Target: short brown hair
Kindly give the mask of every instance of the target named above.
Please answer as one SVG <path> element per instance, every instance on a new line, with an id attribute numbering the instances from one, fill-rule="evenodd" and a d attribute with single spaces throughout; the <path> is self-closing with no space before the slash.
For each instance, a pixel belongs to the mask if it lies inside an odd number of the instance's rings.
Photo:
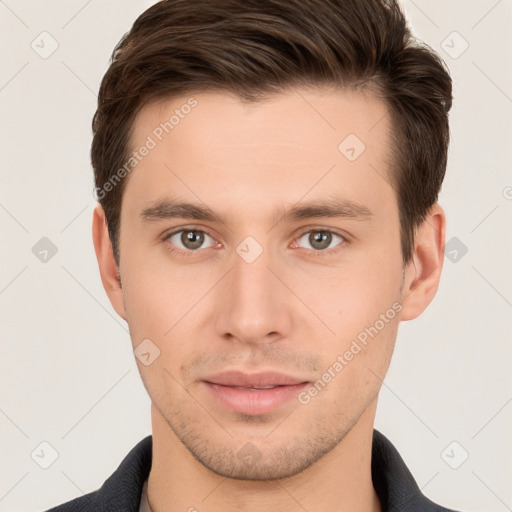
<path id="1" fill-rule="evenodd" d="M 437 199 L 446 169 L 449 138 L 448 114 L 452 101 L 452 82 L 443 62 L 433 50 L 413 38 L 396 0 L 165 0 L 157 3 L 141 14 L 113 51 L 111 63 L 100 85 L 97 110 L 94 116 L 91 154 L 96 190 L 103 191 L 98 199 L 105 211 L 109 234 L 117 263 L 120 257 L 118 245 L 121 205 L 126 178 L 106 188 L 127 160 L 134 118 L 143 106 L 154 99 L 201 91 L 224 91 L 234 93 L 244 101 L 252 102 L 274 93 L 283 92 L 295 86 L 333 85 L 355 89 L 370 87 L 388 104 L 393 128 L 393 161 L 390 176 L 397 195 L 400 219 L 402 255 L 405 263 L 413 256 L 415 230 Z"/>

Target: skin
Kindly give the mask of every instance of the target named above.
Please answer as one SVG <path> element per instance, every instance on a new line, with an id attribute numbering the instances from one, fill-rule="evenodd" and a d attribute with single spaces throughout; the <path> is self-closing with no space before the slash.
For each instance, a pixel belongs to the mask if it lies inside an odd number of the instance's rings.
<path id="1" fill-rule="evenodd" d="M 231 94 L 216 92 L 194 94 L 198 104 L 138 165 L 126 180 L 121 216 L 119 269 L 115 263 L 101 205 L 93 213 L 93 238 L 103 284 L 115 311 L 128 322 L 133 348 L 148 338 L 160 349 L 160 356 L 147 366 L 136 360 L 152 404 L 153 461 L 147 493 L 153 512 L 194 510 L 224 511 L 298 510 L 381 511 L 371 478 L 371 437 L 380 388 L 390 362 L 399 323 L 417 317 L 428 306 L 437 291 L 443 260 L 446 215 L 436 203 L 416 233 L 413 259 L 403 266 L 396 194 L 390 183 L 391 129 L 386 105 L 371 94 L 319 87 L 294 89 L 248 106 Z M 231 411 L 214 401 L 201 379 L 223 370 L 238 369 L 250 373 L 272 369 L 314 383 L 350 346 L 359 333 L 376 322 L 395 303 L 402 309 L 307 405 L 294 399 L 268 414 L 246 415 Z M 335 196 L 367 207 L 370 218 L 333 217 L 278 221 L 277 213 L 311 201 L 322 202 Z M 177 218 L 144 221 L 139 214 L 159 199 L 170 197 L 208 207 L 223 218 L 224 222 Z M 132 147 L 140 147 L 152 131 L 190 98 L 185 96 L 147 104 L 135 119 Z M 337 148 L 348 134 L 356 134 L 367 149 L 352 163 Z M 198 249 L 180 244 L 180 236 L 165 237 L 178 228 L 202 230 L 208 235 Z M 255 262 L 247 263 L 235 249 L 249 235 L 264 249 Z M 325 249 L 308 236 L 324 229 L 337 233 Z M 250 464 L 236 455 L 248 442 L 256 455 Z"/>

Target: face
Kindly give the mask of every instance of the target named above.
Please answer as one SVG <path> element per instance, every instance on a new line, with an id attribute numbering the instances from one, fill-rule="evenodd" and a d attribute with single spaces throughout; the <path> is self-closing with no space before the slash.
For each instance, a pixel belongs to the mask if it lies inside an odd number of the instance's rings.
<path id="1" fill-rule="evenodd" d="M 128 177 L 123 198 L 120 237 L 120 268 L 123 301 L 134 349 L 144 341 L 150 349 L 152 364 L 138 363 L 143 382 L 160 417 L 196 459 L 219 475 L 247 479 L 272 479 L 295 475 L 335 448 L 374 404 L 392 353 L 400 314 L 404 273 L 396 195 L 389 183 L 390 127 L 386 106 L 373 95 L 329 89 L 297 89 L 247 106 L 225 93 L 204 93 L 151 103 L 138 114 L 131 139 L 133 149 L 152 146 Z M 172 129 L 163 130 L 161 126 L 173 116 Z"/>

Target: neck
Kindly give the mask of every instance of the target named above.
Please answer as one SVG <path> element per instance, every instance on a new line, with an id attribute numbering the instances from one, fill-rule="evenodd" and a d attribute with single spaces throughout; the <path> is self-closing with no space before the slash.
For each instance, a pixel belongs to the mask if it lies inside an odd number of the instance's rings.
<path id="1" fill-rule="evenodd" d="M 365 411 L 354 426 L 337 446 L 313 464 L 294 476 L 276 480 L 261 481 L 232 479 L 215 474 L 194 458 L 170 428 L 156 408 L 152 404 L 153 450 L 152 465 L 148 481 L 148 497 L 152 512 L 199 511 L 206 509 L 210 512 L 280 510 L 287 512 L 310 510 L 336 510 L 340 512 L 381 512 L 381 505 L 373 487 L 371 476 L 371 456 L 373 425 L 377 403 L 376 399 Z"/>

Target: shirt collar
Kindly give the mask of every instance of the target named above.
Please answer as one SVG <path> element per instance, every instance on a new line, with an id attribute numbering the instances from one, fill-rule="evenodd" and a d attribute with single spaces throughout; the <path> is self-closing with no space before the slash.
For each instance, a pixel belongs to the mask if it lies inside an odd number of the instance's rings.
<path id="1" fill-rule="evenodd" d="M 375 490 L 380 500 L 383 512 L 453 512 L 455 511 L 438 506 L 423 495 L 402 458 L 390 441 L 381 433 L 374 429 L 373 434 L 371 470 L 372 478 Z M 120 510 L 146 512 L 143 506 L 147 506 L 147 512 L 150 512 L 149 503 L 145 503 L 144 499 L 145 484 L 151 468 L 152 452 L 152 437 L 151 434 L 138 443 L 129 453 L 111 477 L 107 480 L 99 491 L 98 498 L 102 510 Z"/>

